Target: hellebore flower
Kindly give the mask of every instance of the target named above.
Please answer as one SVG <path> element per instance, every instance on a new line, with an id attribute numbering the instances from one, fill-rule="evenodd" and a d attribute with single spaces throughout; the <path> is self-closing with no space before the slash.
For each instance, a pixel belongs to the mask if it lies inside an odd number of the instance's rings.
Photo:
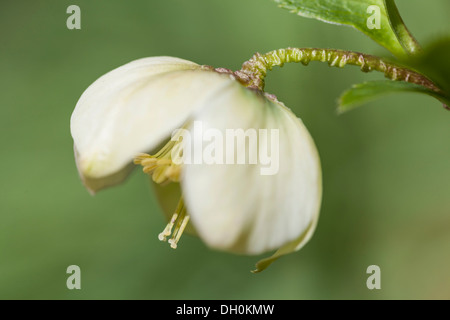
<path id="1" fill-rule="evenodd" d="M 160 240 L 167 240 L 175 249 L 184 229 L 196 234 L 211 248 L 234 253 L 255 255 L 278 249 L 274 255 L 258 263 L 256 272 L 261 271 L 280 256 L 300 249 L 313 234 L 318 218 L 321 199 L 321 172 L 318 154 L 312 138 L 302 122 L 287 108 L 273 96 L 246 87 L 229 74 L 184 60 L 170 57 L 154 57 L 137 60 L 120 67 L 99 78 L 82 94 L 71 117 L 71 130 L 77 167 L 83 183 L 91 193 L 122 182 L 132 170 L 134 162 L 143 166 L 143 171 L 151 176 L 157 184 L 156 190 L 170 222 L 159 236 Z M 277 137 L 269 148 L 278 157 L 276 171 L 264 174 L 267 163 L 231 163 L 226 162 L 190 163 L 175 161 L 182 153 L 176 151 L 180 144 L 179 135 L 170 136 L 178 127 L 192 134 L 192 145 L 204 143 L 194 127 L 199 123 L 224 134 L 228 130 L 277 130 Z M 235 143 L 232 152 L 249 152 L 249 144 Z M 152 151 L 166 142 L 159 152 L 151 156 L 143 153 Z M 259 142 L 270 140 L 266 135 L 258 135 Z M 173 198 L 177 194 L 181 197 L 178 203 Z"/>

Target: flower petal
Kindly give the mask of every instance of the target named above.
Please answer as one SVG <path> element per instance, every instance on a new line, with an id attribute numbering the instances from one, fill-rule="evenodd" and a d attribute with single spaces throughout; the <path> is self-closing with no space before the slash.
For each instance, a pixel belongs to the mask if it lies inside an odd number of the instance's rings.
<path id="1" fill-rule="evenodd" d="M 255 270 L 252 270 L 252 273 L 258 273 L 264 270 L 271 264 L 279 258 L 285 255 L 299 250 L 309 241 L 313 234 L 315 230 L 317 224 L 318 218 L 317 214 L 310 225 L 301 236 L 283 246 L 279 249 L 271 256 L 263 259 L 257 262 Z"/>
<path id="2" fill-rule="evenodd" d="M 122 183 L 129 175 L 134 168 L 134 165 L 131 163 L 120 170 L 110 175 L 99 178 L 94 178 L 87 176 L 83 175 L 81 170 L 79 167 L 79 163 L 78 159 L 79 157 L 79 153 L 74 145 L 74 150 L 75 160 L 79 174 L 80 178 L 84 185 L 91 195 L 95 195 L 96 192 L 107 187 L 113 186 Z"/>
<path id="3" fill-rule="evenodd" d="M 183 169 L 181 182 L 184 198 L 192 221 L 199 235 L 210 247 L 235 253 L 258 254 L 287 245 L 283 252 L 291 250 L 291 243 L 296 243 L 307 232 L 313 233 L 320 208 L 321 196 L 321 172 L 318 154 L 313 141 L 303 123 L 288 109 L 282 103 L 273 102 L 249 90 L 233 84 L 212 100 L 211 105 L 195 115 L 195 119 L 201 123 L 203 131 L 213 128 L 218 129 L 225 138 L 227 129 L 258 130 L 267 129 L 268 142 L 258 135 L 258 147 L 260 153 L 266 144 L 272 155 L 272 164 L 278 160 L 278 170 L 274 170 L 272 175 L 268 175 L 267 166 L 262 165 L 260 157 L 257 164 L 187 164 Z M 203 138 L 196 131 L 195 122 L 190 130 L 194 144 Z M 275 137 L 278 131 L 279 138 L 270 144 L 272 133 Z M 294 250 L 300 249 L 300 245 L 295 245 Z"/>
<path id="4" fill-rule="evenodd" d="M 166 57 L 155 57 L 134 61 L 108 73 L 97 80 L 85 91 L 79 100 L 71 118 L 71 131 L 78 154 L 77 165 L 83 180 L 93 179 L 100 181 L 104 178 L 113 176 L 127 166 L 136 154 L 152 150 L 165 139 L 169 138 L 173 129 L 183 124 L 194 110 L 203 107 L 203 101 L 231 79 L 203 69 L 194 63 L 176 58 Z M 100 182 L 102 187 L 108 186 Z"/>

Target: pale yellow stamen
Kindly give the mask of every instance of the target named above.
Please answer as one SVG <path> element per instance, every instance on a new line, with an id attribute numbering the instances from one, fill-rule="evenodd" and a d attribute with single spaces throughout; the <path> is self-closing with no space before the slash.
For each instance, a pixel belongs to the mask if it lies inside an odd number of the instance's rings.
<path id="1" fill-rule="evenodd" d="M 150 175 L 155 183 L 162 184 L 168 182 L 179 182 L 180 180 L 182 164 L 180 165 L 183 156 L 181 132 L 178 136 L 175 136 L 160 150 L 156 154 L 152 155 L 142 153 L 136 156 L 134 160 L 134 163 L 143 167 L 143 172 Z M 188 223 L 190 218 L 187 214 L 182 197 L 181 198 L 173 215 L 163 231 L 158 236 L 159 241 L 166 241 L 168 237 L 172 236 L 168 241 L 171 247 L 175 249 Z"/>
<path id="2" fill-rule="evenodd" d="M 173 226 L 176 221 L 178 217 L 178 215 L 176 212 L 172 217 L 170 222 L 167 225 L 163 232 L 158 235 L 158 239 L 161 241 L 166 241 L 166 238 L 171 235 Z"/>
<path id="3" fill-rule="evenodd" d="M 183 232 L 186 227 L 188 222 L 189 222 L 190 217 L 191 216 L 187 215 L 183 218 L 181 225 L 177 231 L 176 229 L 176 232 L 168 242 L 169 242 L 171 247 L 174 249 L 178 248 L 177 247 L 177 244 L 180 239 Z"/>
<path id="4" fill-rule="evenodd" d="M 166 169 L 165 174 L 170 180 L 175 181 L 179 181 L 181 172 L 181 167 L 182 166 L 172 165 Z"/>
<path id="5" fill-rule="evenodd" d="M 185 206 L 184 205 L 183 199 L 180 199 L 174 214 L 169 222 L 163 231 L 158 236 L 159 241 L 166 241 L 167 237 L 172 236 L 168 241 L 168 242 L 173 249 L 176 249 L 179 241 L 190 219 L 189 215 L 187 215 Z M 172 233 L 173 227 L 174 229 Z"/>
<path id="6" fill-rule="evenodd" d="M 181 136 L 175 136 L 158 152 L 154 155 L 144 154 L 140 154 L 135 157 L 134 162 L 136 164 L 142 165 L 144 173 L 151 175 L 154 182 L 156 183 L 175 182 L 179 182 L 181 173 L 181 169 L 180 160 L 183 154 L 182 149 Z M 172 157 L 176 157 L 177 161 L 173 161 Z"/>

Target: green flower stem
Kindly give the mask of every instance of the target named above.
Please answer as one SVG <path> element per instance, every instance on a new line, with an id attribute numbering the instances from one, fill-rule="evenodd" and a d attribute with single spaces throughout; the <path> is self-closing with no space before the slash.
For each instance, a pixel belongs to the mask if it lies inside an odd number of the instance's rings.
<path id="1" fill-rule="evenodd" d="M 408 82 L 420 85 L 435 92 L 442 91 L 433 82 L 423 75 L 412 70 L 392 63 L 375 56 L 356 52 L 332 49 L 302 48 L 288 48 L 286 49 L 279 49 L 262 55 L 258 53 L 253 56 L 250 60 L 244 63 L 241 70 L 234 73 L 235 77 L 248 87 L 263 91 L 264 89 L 264 80 L 269 70 L 276 66 L 282 67 L 285 63 L 293 62 L 308 65 L 310 61 L 315 61 L 326 62 L 331 66 L 343 68 L 346 64 L 359 66 L 363 72 L 378 71 L 384 73 L 385 77 L 391 80 Z"/>

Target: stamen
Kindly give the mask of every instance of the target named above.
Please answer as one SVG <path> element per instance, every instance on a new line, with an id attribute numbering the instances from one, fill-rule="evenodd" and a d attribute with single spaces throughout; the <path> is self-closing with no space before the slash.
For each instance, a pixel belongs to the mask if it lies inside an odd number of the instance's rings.
<path id="1" fill-rule="evenodd" d="M 164 182 L 167 178 L 165 174 L 166 168 L 167 170 L 167 165 L 163 165 L 161 166 L 157 166 L 153 171 L 153 173 L 152 178 L 154 182 L 159 184 Z"/>
<path id="2" fill-rule="evenodd" d="M 152 155 L 142 153 L 137 155 L 134 160 L 135 165 L 141 165 L 143 172 L 149 174 L 155 183 L 162 184 L 170 182 L 179 182 L 180 180 L 183 156 L 182 132 L 180 129 L 178 135 L 174 137 L 159 150 L 156 154 Z M 188 223 L 190 218 L 187 212 L 182 198 L 181 198 L 169 222 L 164 229 L 158 236 L 159 241 L 166 241 L 168 237 L 172 236 L 168 241 L 171 247 L 175 249 Z"/>
<path id="3" fill-rule="evenodd" d="M 181 227 L 184 220 L 185 216 L 184 214 L 180 213 L 179 219 L 178 219 L 176 224 L 175 227 L 174 231 L 173 231 L 171 239 L 168 240 L 168 242 L 171 246 L 172 248 L 172 244 L 177 235 L 180 230 L 180 226 Z"/>
<path id="4" fill-rule="evenodd" d="M 156 164 L 158 160 L 155 158 L 147 158 L 143 160 L 140 163 L 141 165 L 145 167 L 146 166 L 150 166 Z"/>
<path id="5" fill-rule="evenodd" d="M 181 198 L 173 215 L 170 221 L 162 232 L 158 236 L 159 241 L 166 241 L 168 236 L 172 235 L 171 239 L 168 240 L 168 242 L 173 249 L 176 249 L 179 241 L 189 221 L 190 217 L 186 212 L 186 209 L 184 205 L 183 199 Z M 172 230 L 175 225 L 175 227 L 172 234 Z"/>
<path id="6" fill-rule="evenodd" d="M 177 248 L 177 244 L 180 239 L 183 232 L 186 227 L 188 222 L 189 222 L 190 216 L 187 215 L 183 218 L 181 226 L 177 231 L 176 236 L 174 235 L 169 241 L 170 244 L 173 249 L 175 249 Z"/>
<path id="7" fill-rule="evenodd" d="M 140 154 L 135 157 L 134 163 L 143 167 L 143 172 L 152 176 L 153 182 L 161 184 L 172 181 L 173 182 L 179 182 L 180 178 L 181 168 L 180 161 L 183 155 L 182 138 L 181 133 L 177 136 L 175 136 L 154 155 L 144 154 Z M 172 156 L 175 157 L 173 160 Z"/>
<path id="8" fill-rule="evenodd" d="M 170 180 L 174 181 L 178 181 L 180 180 L 181 168 L 180 166 L 172 165 L 166 169 L 165 174 Z"/>
<path id="9" fill-rule="evenodd" d="M 158 235 L 158 239 L 161 241 L 166 241 L 166 237 L 170 236 L 172 231 L 173 226 L 176 221 L 178 217 L 178 215 L 176 212 L 172 217 L 170 222 L 167 225 L 163 232 Z"/>
<path id="10" fill-rule="evenodd" d="M 148 174 L 152 174 L 152 173 L 158 166 L 155 164 L 151 165 L 145 166 L 143 168 L 143 172 Z"/>

